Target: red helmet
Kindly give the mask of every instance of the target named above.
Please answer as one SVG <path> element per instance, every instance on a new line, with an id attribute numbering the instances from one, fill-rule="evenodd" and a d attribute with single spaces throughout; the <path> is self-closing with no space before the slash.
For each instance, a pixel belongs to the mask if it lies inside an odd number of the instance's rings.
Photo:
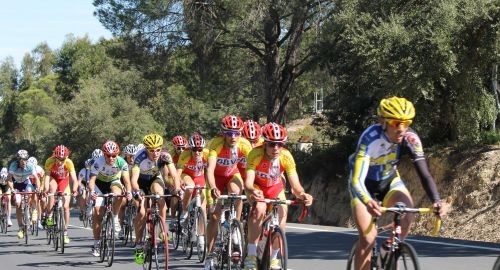
<path id="1" fill-rule="evenodd" d="M 265 141 L 278 142 L 285 142 L 287 139 L 287 132 L 285 128 L 279 124 L 272 122 L 265 124 L 262 130 L 262 136 L 264 137 Z"/>
<path id="2" fill-rule="evenodd" d="M 243 127 L 243 122 L 241 118 L 237 116 L 231 115 L 227 115 L 226 117 L 222 118 L 221 123 L 221 127 L 223 131 L 241 131 L 241 130 Z"/>
<path id="3" fill-rule="evenodd" d="M 104 154 L 109 155 L 118 155 L 120 151 L 119 146 L 116 142 L 109 140 L 103 144 L 102 150 Z"/>
<path id="4" fill-rule="evenodd" d="M 244 137 L 249 140 L 256 140 L 260 138 L 261 134 L 261 129 L 260 125 L 256 122 L 252 120 L 248 120 L 244 122 L 244 124 L 242 132 Z"/>
<path id="5" fill-rule="evenodd" d="M 54 152 L 54 156 L 59 159 L 64 159 L 68 157 L 70 153 L 69 149 L 65 146 L 63 145 L 60 145 L 56 146 L 53 152 Z"/>
<path id="6" fill-rule="evenodd" d="M 173 143 L 175 147 L 185 147 L 187 144 L 187 140 L 184 136 L 180 135 L 176 135 L 178 136 L 173 137 L 172 142 Z"/>
<path id="7" fill-rule="evenodd" d="M 189 146 L 192 148 L 204 148 L 205 146 L 205 140 L 200 134 L 196 133 L 194 133 L 194 134 L 190 136 L 189 141 Z"/>

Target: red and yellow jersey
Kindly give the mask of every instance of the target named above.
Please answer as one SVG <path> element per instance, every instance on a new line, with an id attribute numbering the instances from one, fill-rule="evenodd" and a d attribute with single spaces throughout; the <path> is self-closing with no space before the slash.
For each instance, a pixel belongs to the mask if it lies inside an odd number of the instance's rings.
<path id="1" fill-rule="evenodd" d="M 182 152 L 177 163 L 177 168 L 182 169 L 182 173 L 189 175 L 193 179 L 202 175 L 204 175 L 204 169 L 206 169 L 209 152 L 205 147 L 198 158 L 192 155 L 192 150 L 186 150 Z"/>
<path id="2" fill-rule="evenodd" d="M 56 157 L 52 156 L 46 160 L 44 170 L 45 168 L 45 175 L 49 175 L 57 181 L 59 181 L 64 180 L 69 178 L 69 173 L 73 171 L 74 172 L 75 172 L 75 168 L 73 163 L 71 159 L 68 158 L 67 157 L 63 163 L 58 164 Z"/>
<path id="3" fill-rule="evenodd" d="M 286 173 L 288 177 L 293 175 L 297 175 L 296 166 L 294 159 L 290 152 L 286 148 L 281 149 L 279 157 L 274 159 L 269 159 L 265 153 L 265 146 L 261 146 L 253 149 L 249 154 L 247 160 L 247 164 L 246 171 L 254 170 L 255 174 L 254 185 L 256 185 L 263 189 L 268 189 L 279 190 L 283 189 L 283 182 L 281 178 L 282 171 Z"/>
<path id="4" fill-rule="evenodd" d="M 228 177 L 238 173 L 238 167 L 243 173 L 246 166 L 246 157 L 252 148 L 251 144 L 246 138 L 240 137 L 235 147 L 231 148 L 225 144 L 224 136 L 221 135 L 216 137 L 210 141 L 209 146 L 209 158 L 215 157 L 217 160 L 217 162 L 214 174 L 216 176 L 221 176 Z"/>

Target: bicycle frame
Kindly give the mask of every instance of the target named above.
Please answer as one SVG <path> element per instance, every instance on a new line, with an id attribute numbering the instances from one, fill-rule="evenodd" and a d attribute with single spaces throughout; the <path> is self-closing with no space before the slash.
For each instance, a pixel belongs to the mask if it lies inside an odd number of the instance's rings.
<path id="1" fill-rule="evenodd" d="M 153 268 L 157 270 L 162 269 L 168 269 L 168 261 L 169 257 L 168 252 L 168 235 L 165 222 L 160 215 L 159 202 L 160 198 L 172 197 L 174 195 L 163 195 L 154 194 L 142 196 L 144 198 L 150 198 L 146 214 L 146 222 L 143 235 L 144 241 L 144 245 L 145 263 L 142 268 L 149 270 Z M 164 258 L 161 254 L 164 253 Z"/>
<path id="2" fill-rule="evenodd" d="M 0 209 L 0 232 L 5 233 L 7 233 L 8 223 L 8 210 L 9 198 L 10 194 L 1 194 L 1 199 L 0 204 L 1 202 Z"/>
<path id="3" fill-rule="evenodd" d="M 115 229 L 113 209 L 113 204 L 114 198 L 119 197 L 126 197 L 123 195 L 116 195 L 113 193 L 107 193 L 109 194 L 97 195 L 97 197 L 103 197 L 103 207 L 106 208 L 101 221 L 100 244 L 99 251 L 100 249 L 100 258 L 99 262 L 103 262 L 106 258 L 107 262 L 107 266 L 110 267 L 113 263 L 115 247 Z"/>
<path id="4" fill-rule="evenodd" d="M 206 243 L 200 244 L 200 238 L 205 237 L 206 225 L 206 221 L 205 214 L 202 208 L 201 197 L 201 191 L 205 189 L 205 186 L 186 186 L 185 189 L 193 189 L 192 197 L 189 203 L 188 208 L 188 218 L 182 231 L 183 245 L 183 249 L 186 253 L 186 258 L 189 259 L 191 258 L 193 250 L 193 246 L 196 245 L 197 249 L 198 256 L 199 262 L 203 262 L 205 258 L 206 254 Z"/>

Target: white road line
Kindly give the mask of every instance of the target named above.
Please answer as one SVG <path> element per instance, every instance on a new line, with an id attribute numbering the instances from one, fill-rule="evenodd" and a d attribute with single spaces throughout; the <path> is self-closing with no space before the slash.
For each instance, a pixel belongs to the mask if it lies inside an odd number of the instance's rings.
<path id="1" fill-rule="evenodd" d="M 488 247 L 477 246 L 473 245 L 459 244 L 450 243 L 434 241 L 424 240 L 413 239 L 410 238 L 405 240 L 411 242 L 423 243 L 440 245 L 447 246 L 461 247 L 468 248 L 487 250 L 494 251 L 500 251 L 500 248 Z M 302 227 L 290 226 L 287 225 L 287 228 L 309 231 L 328 232 L 344 234 L 353 235 L 359 235 L 355 232 L 345 232 L 339 231 L 339 232 L 331 230 L 322 229 L 306 228 Z"/>

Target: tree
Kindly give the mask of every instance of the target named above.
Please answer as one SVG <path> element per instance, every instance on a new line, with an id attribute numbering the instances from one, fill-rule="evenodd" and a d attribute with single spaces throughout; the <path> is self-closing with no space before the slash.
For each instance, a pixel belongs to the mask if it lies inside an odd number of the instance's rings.
<path id="1" fill-rule="evenodd" d="M 491 92 L 487 90 L 489 86 L 493 56 L 495 26 L 499 18 L 498 8 L 490 1 L 477 1 L 447 0 L 435 2 L 414 2 L 402 4 L 396 1 L 384 1 L 346 0 L 337 2 L 337 9 L 329 22 L 325 25 L 321 47 L 323 63 L 337 79 L 337 89 L 330 98 L 330 118 L 340 133 L 358 133 L 368 124 L 372 122 L 379 99 L 393 95 L 403 96 L 413 101 L 417 109 L 417 120 L 415 124 L 421 135 L 435 142 L 453 141 L 478 142 L 481 133 L 491 125 L 494 108 L 494 101 Z"/>
<path id="2" fill-rule="evenodd" d="M 216 60 L 213 56 L 220 55 L 221 51 L 244 50 L 250 53 L 251 57 L 243 60 L 251 59 L 262 74 L 264 94 L 268 121 L 283 122 L 294 80 L 310 67 L 315 53 L 302 44 L 304 36 L 309 30 L 317 28 L 333 7 L 331 1 L 316 0 L 306 1 L 257 1 L 253 0 L 241 1 L 166 1 L 148 2 L 128 0 L 97 0 L 93 2 L 97 9 L 96 13 L 103 25 L 116 35 L 137 43 L 141 42 L 150 45 L 146 48 L 151 51 L 171 51 L 176 47 L 188 45 L 192 47 L 199 59 L 201 84 L 207 78 L 205 70 L 210 69 L 212 61 Z M 253 95 L 262 95 L 260 89 L 252 89 Z M 234 72 L 235 68 L 224 70 L 228 73 Z M 242 61 L 241 57 L 232 61 Z"/>

